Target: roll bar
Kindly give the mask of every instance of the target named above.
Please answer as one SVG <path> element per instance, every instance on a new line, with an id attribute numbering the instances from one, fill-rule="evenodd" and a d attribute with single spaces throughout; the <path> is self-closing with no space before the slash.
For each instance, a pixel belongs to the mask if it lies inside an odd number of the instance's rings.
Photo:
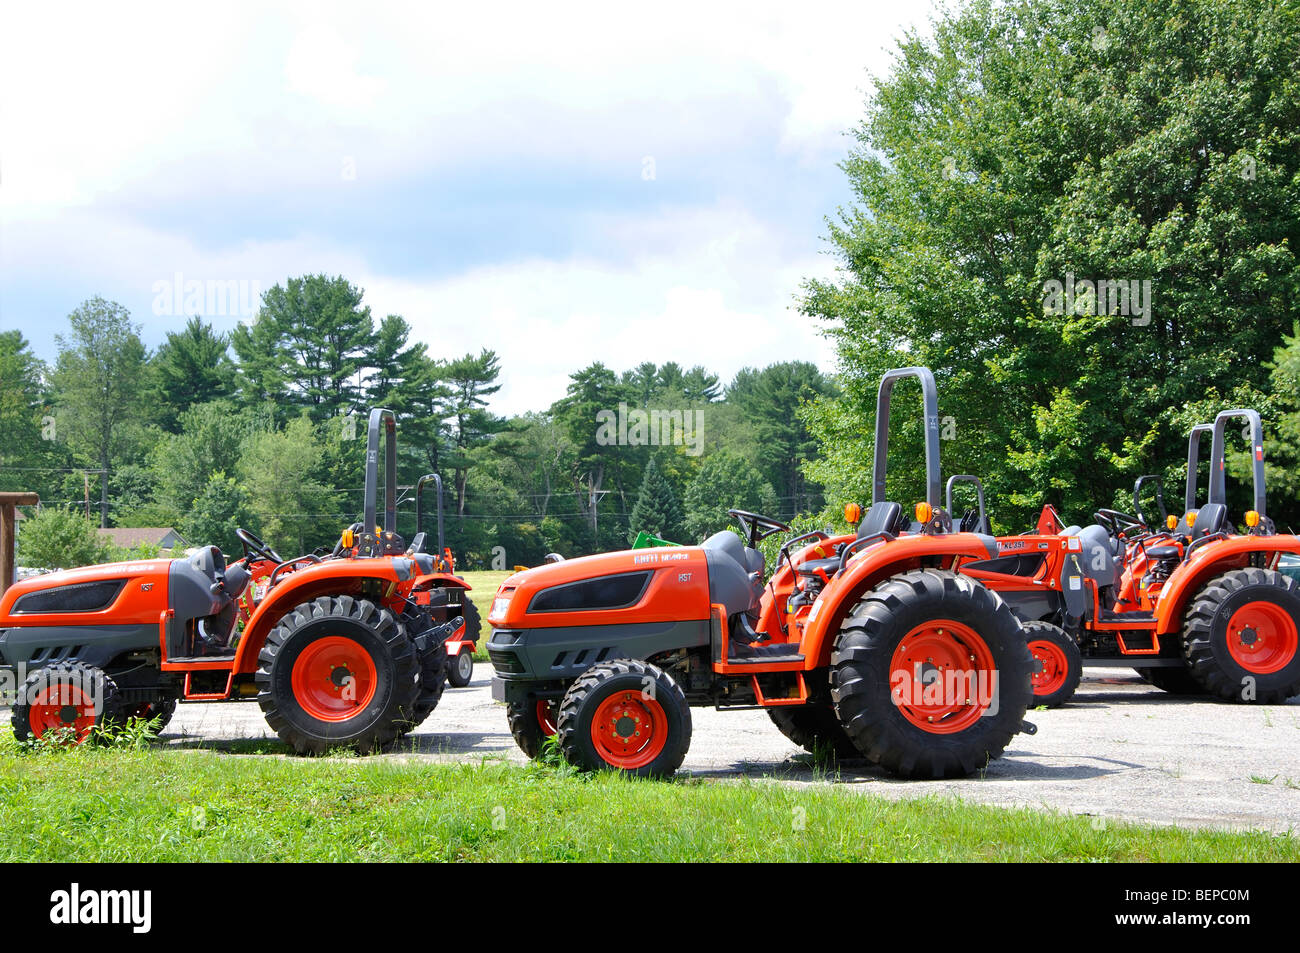
<path id="1" fill-rule="evenodd" d="M 1213 432 L 1209 495 L 1208 503 L 1226 504 L 1225 460 L 1225 441 L 1227 422 L 1234 419 L 1243 419 L 1247 421 L 1251 432 L 1251 450 L 1253 474 L 1254 509 L 1262 519 L 1266 516 L 1265 505 L 1266 490 L 1263 451 L 1262 423 L 1258 412 L 1248 409 L 1234 409 L 1220 412 L 1215 419 Z"/>
<path id="2" fill-rule="evenodd" d="M 1197 490 L 1200 438 L 1207 434 L 1214 434 L 1214 424 L 1210 423 L 1196 424 L 1189 433 L 1188 456 L 1188 473 L 1186 483 L 1184 513 L 1190 512 L 1197 509 Z M 1212 443 L 1211 460 L 1220 459 L 1215 457 Z M 1210 469 L 1213 470 L 1213 462 Z M 1211 482 L 1213 478 L 1211 473 Z"/>
<path id="3" fill-rule="evenodd" d="M 385 506 L 383 530 L 387 532 L 396 532 L 396 417 L 390 409 L 374 408 L 370 413 L 368 425 L 364 498 L 363 532 L 373 533 L 377 524 L 377 494 L 380 423 L 384 423 L 385 439 Z"/>
<path id="4" fill-rule="evenodd" d="M 977 492 L 979 521 L 980 526 L 985 526 L 985 501 L 982 483 L 977 476 L 967 474 L 950 475 L 945 488 L 945 508 L 949 514 L 953 514 L 952 500 L 954 485 L 960 482 L 970 482 L 974 484 Z"/>
<path id="5" fill-rule="evenodd" d="M 444 549 L 443 510 L 443 485 L 439 473 L 429 473 L 419 478 L 415 489 L 416 511 L 416 534 L 422 532 L 424 515 L 422 498 L 424 485 L 430 481 L 435 484 L 436 500 L 437 532 L 437 554 L 441 559 Z"/>
<path id="6" fill-rule="evenodd" d="M 887 465 L 887 450 L 891 395 L 895 384 L 901 380 L 914 377 L 919 380 L 922 388 L 925 440 L 926 500 L 933 508 L 940 506 L 941 485 L 937 389 L 932 372 L 926 367 L 908 367 L 886 371 L 879 386 L 876 412 L 872 499 L 873 504 L 885 501 Z"/>

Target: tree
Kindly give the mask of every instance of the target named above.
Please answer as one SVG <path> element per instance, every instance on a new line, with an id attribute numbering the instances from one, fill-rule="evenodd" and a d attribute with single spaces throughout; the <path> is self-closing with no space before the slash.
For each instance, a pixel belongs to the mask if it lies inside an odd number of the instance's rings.
<path id="1" fill-rule="evenodd" d="M 179 431 L 180 415 L 193 405 L 234 397 L 235 390 L 235 366 L 229 355 L 229 336 L 215 331 L 211 325 L 193 316 L 181 332 L 169 332 L 151 361 L 154 392 L 152 396 L 158 409 L 159 423 L 171 434 Z"/>
<path id="2" fill-rule="evenodd" d="M 684 499 L 686 531 L 690 541 L 699 541 L 714 533 L 729 527 L 733 521 L 727 514 L 728 509 L 741 509 L 760 513 L 773 511 L 776 503 L 774 491 L 743 458 L 724 450 L 707 456 L 686 491 Z"/>
<path id="3" fill-rule="evenodd" d="M 574 451 L 571 473 L 571 480 L 579 510 L 587 522 L 592 545 L 599 546 L 599 519 L 601 498 L 608 492 L 604 487 L 607 475 L 621 477 L 628 464 L 628 448 L 612 446 L 604 440 L 597 425 L 598 415 L 603 412 L 616 412 L 621 402 L 626 402 L 630 395 L 630 385 L 622 383 L 613 371 L 600 362 L 595 363 L 572 374 L 564 397 L 551 407 L 556 420 L 564 430 Z"/>
<path id="4" fill-rule="evenodd" d="M 630 522 L 632 533 L 643 530 L 657 537 L 672 540 L 680 536 L 684 518 L 682 509 L 671 486 L 658 468 L 655 458 L 651 458 L 645 470 L 636 503 L 631 512 Z"/>
<path id="5" fill-rule="evenodd" d="M 866 487 L 876 383 L 887 367 L 928 364 L 939 378 L 945 471 L 979 473 L 1005 522 L 1024 528 L 1045 500 L 1087 514 L 1137 475 L 1179 455 L 1184 437 L 1174 422 L 1183 405 L 1213 389 L 1224 395 L 1243 383 L 1262 390 L 1268 374 L 1262 364 L 1300 313 L 1300 205 L 1293 197 L 1300 166 L 1300 88 L 1293 71 L 1300 53 L 1295 7 L 1256 0 L 1154 4 L 1120 0 L 1038 0 L 995 4 L 981 0 L 936 21 L 932 36 L 910 35 L 901 42 L 892 70 L 876 86 L 845 169 L 856 201 L 828 225 L 841 268 L 836 279 L 807 281 L 801 309 L 824 321 L 839 350 L 844 394 L 819 401 L 807 417 L 827 456 L 806 471 L 838 497 Z M 916 499 L 921 488 L 921 427 L 914 413 L 891 436 L 890 499 Z"/>
<path id="6" fill-rule="evenodd" d="M 285 403 L 289 409 L 306 410 L 316 422 L 360 408 L 363 402 L 362 374 L 377 342 L 369 307 L 362 304 L 363 292 L 341 276 L 307 275 L 274 286 L 263 294 L 261 306 L 253 324 L 236 327 L 231 341 L 240 362 L 241 386 L 247 403 Z"/>
<path id="7" fill-rule="evenodd" d="M 313 544 L 338 535 L 338 521 L 324 519 L 328 512 L 328 488 L 319 481 L 318 474 L 324 455 L 309 418 L 304 416 L 289 422 L 283 431 L 255 433 L 245 441 L 238 467 L 239 475 L 248 497 L 248 507 L 263 530 L 262 537 L 284 555 L 308 552 Z"/>
<path id="8" fill-rule="evenodd" d="M 93 461 L 100 471 L 101 493 L 100 524 L 108 526 L 108 491 L 110 472 L 133 426 L 139 427 L 142 383 L 147 353 L 127 310 L 120 305 L 95 297 L 85 302 L 69 315 L 71 334 L 55 336 L 59 351 L 53 378 L 58 410 L 57 430 L 74 449 Z"/>
<path id="9" fill-rule="evenodd" d="M 440 375 L 450 390 L 443 416 L 452 420 L 451 451 L 446 462 L 453 470 L 458 518 L 465 514 L 465 491 L 471 451 L 488 443 L 504 426 L 502 419 L 487 410 L 488 398 L 499 390 L 500 365 L 497 355 L 489 349 L 484 349 L 477 355 L 469 354 L 446 365 Z"/>
<path id="10" fill-rule="evenodd" d="M 109 544 L 99 536 L 94 523 L 75 511 L 53 506 L 42 506 L 35 516 L 24 522 L 22 531 L 19 535 L 17 557 L 20 564 L 30 568 L 66 569 L 95 564 L 108 560 Z"/>
<path id="11" fill-rule="evenodd" d="M 241 544 L 234 530 L 241 527 L 260 534 L 258 520 L 252 509 L 248 495 L 235 479 L 222 472 L 212 474 L 178 527 L 187 540 L 196 545 L 218 545 L 224 553 L 232 554 L 241 551 Z"/>
<path id="12" fill-rule="evenodd" d="M 19 330 L 0 331 L 0 434 L 5 435 L 0 450 L 0 466 L 26 468 L 38 465 L 45 458 L 42 421 L 45 410 L 42 389 L 43 364 L 31 351 L 28 343 Z M 34 474 L 25 469 L 11 473 L 0 471 L 0 489 L 18 490 L 30 487 Z"/>
<path id="13" fill-rule="evenodd" d="M 753 462 L 767 481 L 778 491 L 780 498 L 776 515 L 787 516 L 819 508 L 822 501 L 818 488 L 807 480 L 803 465 L 816 454 L 816 442 L 800 412 L 801 408 L 819 398 L 832 396 L 834 388 L 816 366 L 807 362 L 782 362 L 761 369 L 743 368 L 727 389 L 727 401 L 737 407 L 752 428 Z"/>
<path id="14" fill-rule="evenodd" d="M 181 521 L 216 473 L 233 474 L 239 472 L 244 445 L 251 436 L 271 431 L 272 425 L 268 417 L 251 411 L 240 413 L 231 401 L 220 400 L 192 406 L 178 415 L 180 432 L 163 439 L 152 451 L 150 469 L 154 483 L 154 499 Z"/>

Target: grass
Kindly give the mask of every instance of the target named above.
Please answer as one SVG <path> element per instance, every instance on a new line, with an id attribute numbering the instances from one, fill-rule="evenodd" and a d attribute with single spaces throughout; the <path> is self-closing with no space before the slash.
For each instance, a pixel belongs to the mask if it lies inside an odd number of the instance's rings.
<path id="1" fill-rule="evenodd" d="M 1024 809 L 1008 810 L 925 796 L 898 802 L 823 785 L 791 786 L 769 780 L 645 782 L 610 775 L 582 776 L 563 766 L 411 762 L 390 758 L 331 757 L 308 759 L 132 747 L 26 750 L 9 739 L 0 743 L 0 861 L 366 861 L 688 861 L 701 860 L 750 861 L 1298 861 L 1300 841 L 1290 835 L 1150 828 Z"/>
<path id="2" fill-rule="evenodd" d="M 486 619 L 496 593 L 502 581 L 513 573 L 505 571 L 477 571 L 461 573 L 472 588 L 468 595 L 478 609 L 483 620 L 483 630 L 474 655 L 475 661 L 487 661 L 486 642 L 490 632 Z"/>

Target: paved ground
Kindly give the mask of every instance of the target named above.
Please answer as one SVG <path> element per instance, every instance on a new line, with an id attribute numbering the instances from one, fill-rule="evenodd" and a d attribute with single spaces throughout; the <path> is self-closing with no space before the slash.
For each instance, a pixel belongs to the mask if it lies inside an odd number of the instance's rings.
<path id="1" fill-rule="evenodd" d="M 903 782 L 867 765 L 842 766 L 830 783 L 887 797 L 948 794 L 975 802 L 1042 807 L 1103 818 L 1140 820 L 1149 823 L 1300 831 L 1300 697 L 1285 706 L 1245 706 L 1174 698 L 1148 686 L 1130 673 L 1090 668 L 1071 704 L 1059 710 L 1030 712 L 1038 734 L 1017 736 L 1003 758 L 992 763 L 983 777 L 945 782 Z M 789 783 L 823 783 L 762 712 L 721 712 L 693 709 L 694 735 L 684 769 L 696 775 L 723 779 L 743 776 L 776 778 Z M 490 666 L 481 663 L 471 686 L 448 690 L 435 714 L 412 737 L 417 757 L 445 760 L 473 760 L 485 757 L 524 761 L 507 730 L 503 708 L 489 697 Z M 176 746 L 271 737 L 255 703 L 182 705 L 163 738 Z"/>

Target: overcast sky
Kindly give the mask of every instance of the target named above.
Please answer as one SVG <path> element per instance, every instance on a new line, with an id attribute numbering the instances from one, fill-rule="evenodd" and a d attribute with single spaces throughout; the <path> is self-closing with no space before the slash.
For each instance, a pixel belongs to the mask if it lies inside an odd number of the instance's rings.
<path id="1" fill-rule="evenodd" d="M 598 358 L 619 371 L 645 360 L 707 365 L 727 380 L 740 367 L 798 358 L 833 369 L 832 347 L 792 306 L 801 279 L 831 272 L 823 219 L 850 198 L 840 169 L 873 72 L 884 72 L 895 40 L 910 26 L 924 29 L 932 8 L 927 2 L 672 4 L 651 1 L 622 4 L 287 5 L 9 5 L 0 40 L 0 328 L 20 328 L 47 360 L 72 308 L 95 293 L 128 306 L 151 348 L 187 319 L 175 282 L 237 282 L 249 293 L 308 271 L 343 275 L 362 288 L 374 315 L 403 314 L 436 357 L 489 347 L 501 354 L 504 386 L 494 406 L 502 414 L 542 408 L 563 394 L 568 374 Z M 243 317 L 236 300 L 218 315 L 203 301 L 203 316 L 225 331 Z"/>

